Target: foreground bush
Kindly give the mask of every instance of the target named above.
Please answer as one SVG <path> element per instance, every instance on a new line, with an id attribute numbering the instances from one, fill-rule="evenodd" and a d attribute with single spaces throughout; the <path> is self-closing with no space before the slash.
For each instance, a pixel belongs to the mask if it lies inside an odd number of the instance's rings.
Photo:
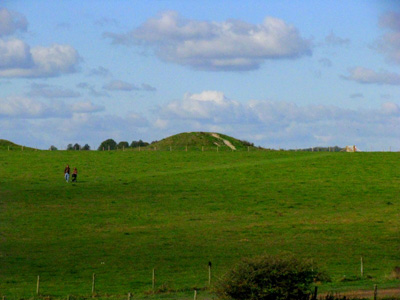
<path id="1" fill-rule="evenodd" d="M 311 292 L 311 285 L 314 279 L 314 273 L 310 264 L 292 257 L 259 256 L 259 257 L 244 259 L 223 277 L 216 286 L 215 291 L 219 299 L 261 300 L 282 300 L 297 299 L 295 300 L 309 299 Z"/>

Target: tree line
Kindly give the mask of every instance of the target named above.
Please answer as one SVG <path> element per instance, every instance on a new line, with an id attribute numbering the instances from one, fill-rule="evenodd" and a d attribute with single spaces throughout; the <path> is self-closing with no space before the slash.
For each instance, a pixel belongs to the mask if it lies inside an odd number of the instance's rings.
<path id="1" fill-rule="evenodd" d="M 112 139 L 107 139 L 101 143 L 97 150 L 101 151 L 102 150 L 109 150 L 124 149 L 133 148 L 144 147 L 149 145 L 150 144 L 141 140 L 137 141 L 132 141 L 130 144 L 126 141 L 122 141 L 118 143 Z"/>
<path id="2" fill-rule="evenodd" d="M 149 145 L 149 143 L 141 140 L 137 141 L 133 140 L 130 144 L 126 141 L 122 141 L 118 143 L 115 140 L 111 139 L 107 139 L 101 143 L 97 150 L 101 151 L 102 150 L 109 150 L 124 149 L 133 148 L 144 147 Z M 82 147 L 79 143 L 71 144 L 68 144 L 66 150 L 71 151 L 77 150 L 81 150 L 86 151 L 91 150 L 91 147 L 87 144 L 83 145 Z M 51 145 L 49 149 L 53 151 L 58 150 L 58 148 L 53 145 Z"/>

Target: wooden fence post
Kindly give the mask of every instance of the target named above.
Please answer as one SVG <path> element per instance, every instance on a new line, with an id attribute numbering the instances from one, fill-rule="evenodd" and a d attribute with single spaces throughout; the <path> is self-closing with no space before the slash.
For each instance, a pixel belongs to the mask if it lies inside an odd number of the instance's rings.
<path id="1" fill-rule="evenodd" d="M 317 294 L 318 288 L 319 287 L 315 286 L 314 292 L 312 296 L 312 300 L 317 300 Z"/>
<path id="2" fill-rule="evenodd" d="M 155 275 L 155 268 L 153 268 L 152 273 L 152 289 L 154 293 L 155 287 L 155 280 L 156 282 Z"/>
<path id="3" fill-rule="evenodd" d="M 210 260 L 208 264 L 209 268 L 209 272 L 208 285 L 211 286 L 211 270 L 212 264 Z"/>
<path id="4" fill-rule="evenodd" d="M 132 296 L 132 293 L 130 291 L 128 294 L 128 300 L 131 300 Z"/>
<path id="5" fill-rule="evenodd" d="M 361 261 L 360 268 L 361 276 L 362 278 L 364 274 L 363 263 L 363 257 L 361 257 Z"/>
<path id="6" fill-rule="evenodd" d="M 197 290 L 194 290 L 194 300 L 197 300 Z"/>
<path id="7" fill-rule="evenodd" d="M 377 286 L 375 283 L 374 288 L 374 300 L 377 300 Z"/>
<path id="8" fill-rule="evenodd" d="M 40 292 L 40 276 L 38 274 L 37 278 L 37 282 L 36 293 L 38 296 Z"/>
<path id="9" fill-rule="evenodd" d="M 95 281 L 96 275 L 97 274 L 93 273 L 92 278 L 92 297 L 94 297 L 95 293 Z"/>

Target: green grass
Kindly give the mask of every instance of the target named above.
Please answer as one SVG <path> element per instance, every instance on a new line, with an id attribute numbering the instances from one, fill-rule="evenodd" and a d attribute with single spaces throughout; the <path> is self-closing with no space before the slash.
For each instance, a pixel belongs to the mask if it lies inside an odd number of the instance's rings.
<path id="1" fill-rule="evenodd" d="M 101 296 L 125 299 L 128 292 L 140 297 L 151 290 L 152 269 L 156 268 L 156 288 L 178 292 L 153 296 L 163 298 L 192 298 L 192 288 L 206 288 L 208 279 L 208 261 L 213 262 L 213 281 L 220 276 L 242 257 L 265 253 L 276 254 L 287 252 L 312 260 L 332 277 L 332 283 L 322 283 L 320 291 L 370 288 L 377 283 L 380 288 L 398 286 L 400 282 L 390 277 L 392 270 L 400 264 L 400 153 L 319 153 L 274 151 L 235 152 L 81 151 L 0 151 L 0 294 L 12 299 L 34 297 L 36 289 L 36 276 L 41 275 L 41 290 L 43 294 L 64 298 L 68 295 L 91 295 L 92 272 L 97 276 L 96 289 Z M 78 184 L 65 183 L 63 173 L 66 162 L 79 170 Z M 360 256 L 364 259 L 364 278 L 360 278 Z"/>

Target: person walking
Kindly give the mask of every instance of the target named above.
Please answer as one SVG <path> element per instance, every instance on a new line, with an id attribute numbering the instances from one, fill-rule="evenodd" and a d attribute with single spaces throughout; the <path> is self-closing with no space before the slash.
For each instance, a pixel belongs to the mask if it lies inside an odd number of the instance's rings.
<path id="1" fill-rule="evenodd" d="M 70 170 L 70 168 L 68 164 L 67 163 L 67 167 L 66 165 L 64 172 L 64 175 L 66 182 L 69 182 Z"/>
<path id="2" fill-rule="evenodd" d="M 78 172 L 76 166 L 73 171 L 72 178 L 72 182 L 76 182 L 77 180 L 77 176 Z"/>

